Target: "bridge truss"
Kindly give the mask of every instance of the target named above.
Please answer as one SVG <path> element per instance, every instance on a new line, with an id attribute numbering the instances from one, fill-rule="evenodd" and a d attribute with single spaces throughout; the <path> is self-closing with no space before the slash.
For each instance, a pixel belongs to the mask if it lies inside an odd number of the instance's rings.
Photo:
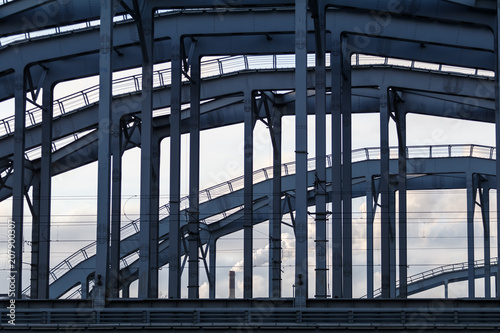
<path id="1" fill-rule="evenodd" d="M 25 201 L 33 218 L 30 284 L 23 289 L 23 247 L 17 246 L 11 271 L 15 279 L 15 298 L 29 310 L 20 309 L 25 325 L 57 325 L 72 315 L 56 309 L 62 303 L 76 310 L 83 304 L 77 324 L 102 330 L 106 323 L 125 322 L 117 313 L 126 308 L 152 307 L 142 313 L 141 328 L 162 316 L 172 319 L 164 325 L 183 325 L 193 318 L 191 329 L 200 329 L 215 321 L 219 330 L 244 316 L 243 324 L 261 330 L 260 323 L 279 323 L 276 329 L 286 329 L 290 323 L 298 323 L 298 328 L 317 329 L 310 323 L 325 321 L 321 326 L 360 329 L 377 318 L 377 323 L 417 329 L 396 309 L 403 307 L 410 318 L 421 305 L 406 299 L 413 293 L 457 281 L 467 281 L 469 302 L 441 302 L 443 315 L 433 317 L 440 327 L 473 327 L 482 324 L 497 331 L 497 311 L 487 300 L 476 300 L 476 279 L 483 277 L 485 298 L 499 298 L 500 285 L 497 262 L 493 257 L 500 256 L 500 238 L 491 237 L 490 225 L 499 215 L 490 218 L 490 190 L 498 190 L 500 120 L 499 49 L 497 1 L 438 0 L 420 1 L 381 0 L 249 0 L 227 1 L 116 0 L 112 1 L 4 0 L 0 7 L 0 101 L 14 100 L 12 115 L 5 115 L 0 124 L 0 200 L 11 198 L 16 245 L 24 242 Z M 467 198 L 467 262 L 454 266 L 445 266 L 408 277 L 408 190 L 465 189 Z M 50 263 L 52 177 L 94 162 L 98 165 L 98 177 L 96 241 L 76 252 L 58 264 Z M 200 189 L 200 132 L 234 124 L 244 124 L 244 176 L 204 189 Z M 496 146 L 460 145 L 407 147 L 407 117 L 411 113 L 495 124 Z M 243 301 L 216 300 L 216 240 L 237 231 L 243 231 Z M 255 224 L 269 222 L 269 300 L 261 301 L 277 311 L 256 325 L 254 288 L 253 235 Z M 353 198 L 366 197 L 366 299 L 349 302 L 353 297 Z M 126 150 L 140 147 L 140 218 L 122 227 L 122 155 Z M 282 216 L 290 215 L 295 239 L 294 291 L 293 300 L 282 298 Z M 352 150 L 352 114 L 377 113 L 380 127 L 380 147 Z M 273 166 L 254 171 L 254 128 L 259 120 L 267 125 L 272 144 Z M 169 137 L 169 204 L 160 206 L 160 141 Z M 295 161 L 282 164 L 283 117 L 295 117 Z M 93 76 L 99 78 L 99 84 L 56 99 L 53 87 L 62 82 Z M 189 134 L 189 196 L 181 197 L 181 136 Z M 374 216 L 380 211 L 381 256 L 381 288 L 376 291 L 374 265 Z M 481 264 L 475 258 L 474 211 L 481 216 L 484 238 Z M 154 302 L 159 296 L 159 270 L 168 265 L 168 301 Z M 308 159 L 308 116 L 314 116 L 314 159 Z M 200 300 L 200 274 L 203 267 L 208 278 L 209 300 Z M 389 124 L 395 124 L 399 146 L 389 147 Z M 314 206 L 315 235 L 308 234 L 308 208 Z M 140 73 L 113 80 L 113 72 L 140 68 Z M 182 271 L 187 268 L 187 303 L 181 299 Z M 315 262 L 309 262 L 308 241 L 312 236 L 315 241 Z M 138 300 L 129 299 L 129 286 L 138 280 Z M 32 315 L 31 307 L 46 308 L 49 318 Z M 381 298 L 386 316 L 375 310 L 373 297 Z M 310 276 L 314 276 L 315 294 L 309 295 Z M 331 120 L 331 135 L 327 135 L 327 114 Z M 69 294 L 83 301 L 63 301 Z M 327 233 L 327 220 L 331 220 L 331 238 Z M 327 156 L 327 143 L 331 144 L 332 154 Z M 322 320 L 332 314 L 332 321 Z"/>

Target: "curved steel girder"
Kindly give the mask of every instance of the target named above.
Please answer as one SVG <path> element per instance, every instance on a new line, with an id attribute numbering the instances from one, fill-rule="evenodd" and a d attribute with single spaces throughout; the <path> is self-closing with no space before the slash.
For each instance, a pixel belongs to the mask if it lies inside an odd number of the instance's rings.
<path id="1" fill-rule="evenodd" d="M 0 19 L 2 19 L 2 29 L 0 36 L 5 36 L 67 25 L 99 19 L 100 9 L 100 4 L 98 0 L 82 1 L 66 1 L 62 3 L 50 4 L 43 3 L 54 0 L 37 1 L 38 6 L 34 8 L 24 5 L 24 8 L 14 8 L 11 3 L 11 8 L 5 7 L 4 12 L 0 9 Z M 343 0 L 326 0 L 322 2 L 326 7 L 342 8 L 346 6 L 360 10 L 375 11 L 375 15 L 381 15 L 381 12 L 386 12 L 392 15 L 407 15 L 425 17 L 437 20 L 454 21 L 476 24 L 487 24 L 491 26 L 495 24 L 494 12 L 477 11 L 458 5 L 467 0 L 449 0 L 459 4 L 447 3 L 438 0 L 415 2 L 397 2 L 389 0 L 376 1 L 364 0 L 354 0 L 347 3 Z M 186 0 L 181 2 L 174 0 L 147 0 L 153 3 L 152 7 L 161 9 L 184 8 L 204 8 L 225 9 L 229 10 L 244 7 L 275 7 L 294 6 L 294 1 L 286 0 L 275 0 L 271 1 L 265 0 L 246 0 L 242 2 L 203 0 Z M 117 15 L 126 13 L 120 6 L 117 10 Z M 127 0 L 128 5 L 132 8 L 131 3 Z M 220 15 L 226 15 L 223 11 Z M 484 5 L 479 8 L 486 8 Z"/>
<path id="2" fill-rule="evenodd" d="M 411 58 L 417 61 L 428 62 L 447 63 L 452 65 L 461 66 L 465 65 L 478 68 L 493 66 L 493 59 L 489 53 L 479 53 L 474 50 L 464 49 L 457 50 L 453 47 L 430 44 L 423 49 L 420 42 L 413 42 L 383 38 L 370 37 L 370 43 L 364 45 L 364 51 L 369 54 L 376 54 L 382 56 L 392 56 L 396 58 Z M 235 36 L 210 36 L 197 39 L 196 48 L 201 55 L 235 55 L 247 53 L 250 45 L 253 52 L 257 54 L 266 54 L 274 52 L 278 54 L 293 52 L 294 35 L 274 34 L 271 42 L 263 36 L 257 35 Z M 45 80 L 47 85 L 51 86 L 58 82 L 82 77 L 86 77 L 98 74 L 98 54 L 91 53 L 61 60 L 42 63 L 49 70 Z M 141 49 L 134 45 L 120 47 L 120 54 L 114 54 L 114 70 L 119 71 L 141 66 Z M 154 60 L 156 64 L 170 58 L 171 40 L 157 40 L 155 44 L 155 51 Z M 13 97 L 15 85 L 14 75 L 0 76 L 0 100 Z M 43 69 L 39 66 L 30 66 L 33 77 L 38 77 Z M 308 52 L 314 52 L 313 38 L 309 38 Z M 327 38 L 326 48 L 331 49 L 331 38 Z M 186 44 L 188 48 L 191 42 L 188 38 Z"/>
<path id="3" fill-rule="evenodd" d="M 399 89 L 429 90 L 435 92 L 464 94 L 464 102 L 474 93 L 482 89 L 489 93 L 493 84 L 490 80 L 476 79 L 468 77 L 444 75 L 431 72 L 411 71 L 388 67 L 367 67 L 353 70 L 353 86 L 374 86 L 385 85 L 391 82 Z M 280 71 L 278 72 L 252 72 L 226 76 L 222 79 L 204 81 L 202 92 L 202 99 L 209 99 L 218 96 L 234 95 L 240 91 L 283 89 L 293 89 L 294 76 L 293 71 Z M 54 153 L 53 160 L 53 176 L 97 160 L 97 133 L 92 133 Z M 440 100 L 435 106 L 435 100 L 420 97 L 411 111 L 416 113 L 433 114 L 462 119 L 472 118 L 483 121 L 494 120 L 493 111 L 484 110 Z M 54 122 L 54 131 L 61 137 L 97 126 L 97 104 L 84 110 L 61 117 Z M 202 107 L 202 129 L 233 124 L 242 121 L 242 104 L 235 104 L 238 100 L 230 100 L 229 104 L 222 104 L 223 109 L 212 110 L 209 105 Z M 113 111 L 120 116 L 139 112 L 140 102 L 136 96 L 129 95 L 113 100 Z M 370 96 L 353 98 L 353 112 L 378 112 L 378 100 Z M 27 149 L 40 145 L 40 125 L 28 130 L 26 145 Z M 155 118 L 155 126 L 162 135 L 160 139 L 169 135 L 169 126 L 168 117 Z M 154 108 L 168 107 L 170 94 L 155 92 Z M 12 154 L 12 136 L 0 141 L 0 154 L 5 158 Z M 294 100 L 287 98 L 288 102 L 281 106 L 284 114 L 294 114 Z M 8 186 L 0 189 L 0 201 L 12 195 Z M 182 115 L 183 121 L 182 131 L 189 131 L 188 120 L 188 111 L 184 111 Z M 309 97 L 310 110 L 314 110 L 314 99 Z M 188 96 L 188 86 L 184 84 L 184 96 Z M 474 114 L 473 111 L 482 111 L 483 118 L 478 114 Z M 136 135 L 135 142 L 140 142 L 140 136 Z M 309 82 L 310 88 L 314 88 L 314 82 Z M 475 102 L 479 103 L 483 100 L 478 98 Z M 40 163 L 34 160 L 35 167 Z M 361 89 L 367 91 L 366 87 Z"/>
<path id="4" fill-rule="evenodd" d="M 27 0 L 23 1 L 15 1 L 9 2 L 0 6 L 0 20 L 4 20 L 9 17 L 15 15 L 24 15 L 25 16 L 27 11 L 36 9 L 36 11 L 40 11 L 40 6 L 43 6 L 55 1 L 56 0 Z"/>
<path id="5" fill-rule="evenodd" d="M 466 6 L 477 8 L 492 10 L 496 10 L 496 5 L 495 1 L 481 0 L 445 0 L 454 3 L 460 4 Z"/>
<path id="6" fill-rule="evenodd" d="M 495 169 L 496 161 L 474 158 L 434 158 L 430 159 L 418 159 L 408 160 L 408 190 L 438 189 L 449 189 L 466 188 L 466 178 L 465 174 L 472 171 L 483 174 L 491 174 Z M 93 272 L 93 256 L 76 266 L 50 285 L 50 298 L 58 298 Z M 241 195 L 242 189 L 230 193 L 200 204 L 200 219 L 202 220 L 229 210 L 233 209 L 242 205 L 243 196 Z M 366 195 L 366 187 L 365 180 L 380 174 L 380 163 L 377 159 L 353 163 L 353 197 L 360 197 Z M 254 206 L 253 223 L 258 224 L 269 219 L 269 204 L 266 193 L 271 193 L 272 179 L 268 179 L 254 185 Z M 210 237 L 219 238 L 242 229 L 242 211 L 239 211 L 209 225 Z M 160 267 L 168 263 L 166 254 L 168 247 L 169 217 L 160 220 L 160 239 L 164 240 L 160 245 L 161 254 L 159 259 Z M 121 241 L 120 249 L 122 258 L 134 252 L 139 248 L 138 241 L 138 234 L 134 234 Z M 282 193 L 289 193 L 294 191 L 295 175 L 282 177 Z M 136 276 L 138 268 L 138 262 L 134 262 L 126 268 L 127 275 Z M 398 160 L 390 160 L 390 172 L 396 174 L 398 170 Z M 311 189 L 315 181 L 314 170 L 308 172 L 308 185 Z M 328 186 L 327 193 L 331 193 L 331 172 L 327 172 L 327 179 Z M 308 198 L 310 205 L 314 205 L 314 190 L 310 190 Z M 184 217 L 181 221 L 181 226 L 187 225 L 187 221 Z M 88 274 L 82 277 L 81 272 Z M 410 177 L 413 173 L 417 177 Z M 204 238 L 204 245 L 208 238 Z M 125 280 L 130 277 L 124 276 Z M 490 178 L 495 181 L 494 177 Z"/>
<path id="7" fill-rule="evenodd" d="M 364 0 L 351 0 L 347 3 L 343 0 L 324 0 L 323 2 L 326 6 L 343 7 L 347 5 L 351 8 L 356 8 L 369 10 L 375 20 L 384 12 L 390 13 L 392 15 L 404 15 L 424 17 L 435 20 L 464 22 L 483 25 L 484 24 L 492 27 L 496 24 L 495 17 L 495 12 L 486 12 L 482 10 L 475 10 L 456 4 L 439 0 L 435 1 L 405 1 L 383 0 L 378 1 Z"/>
<path id="8" fill-rule="evenodd" d="M 409 58 L 418 61 L 436 62 L 458 66 L 481 68 L 494 68 L 495 60 L 491 52 L 479 52 L 475 49 L 463 48 L 456 49 L 456 45 L 447 46 L 434 43 L 427 44 L 423 47 L 421 41 L 415 42 L 409 41 L 410 35 L 398 34 L 396 29 L 389 33 L 385 31 L 367 36 L 354 36 L 348 37 L 348 52 L 359 52 L 399 58 Z M 293 35 L 274 34 L 271 40 L 263 36 L 242 35 L 218 36 L 205 35 L 202 39 L 198 36 L 197 48 L 200 55 L 226 55 L 247 53 L 249 48 L 256 53 L 293 53 Z M 51 85 L 55 82 L 98 74 L 98 60 L 97 49 L 92 48 L 83 53 L 77 54 L 69 54 L 62 58 L 56 56 L 57 61 L 50 59 L 39 61 L 51 69 L 46 80 Z M 122 70 L 140 66 L 140 48 L 136 47 L 139 39 L 135 32 L 135 26 L 131 22 L 126 31 L 120 26 L 114 30 L 115 37 L 114 70 Z M 154 62 L 158 63 L 170 60 L 170 41 L 165 33 L 156 37 Z M 11 70 L 6 69 L 0 77 L 0 100 L 12 97 L 14 93 L 15 77 Z M 354 21 L 338 22 L 345 24 L 337 27 L 339 31 L 359 31 L 358 27 L 363 25 L 364 20 L 369 19 L 369 15 L 365 14 Z M 25 59 L 19 54 L 23 48 L 31 45 L 27 43 L 13 46 L 16 59 Z M 85 37 L 85 32 L 75 33 L 75 40 L 82 37 L 84 43 L 93 38 Z M 59 36 L 47 41 L 42 39 L 41 43 L 65 43 L 64 40 L 58 40 Z M 309 38 L 308 49 L 310 53 L 314 51 L 313 38 Z M 331 38 L 327 38 L 326 50 L 330 49 Z M 128 36 L 134 35 L 133 39 L 119 38 L 124 34 Z M 56 46 L 44 45 L 39 45 L 45 49 L 49 49 Z M 31 66 L 31 70 L 40 70 L 39 66 Z M 188 48 L 191 40 L 187 39 L 185 42 Z M 34 45 L 41 41 L 33 41 Z M 355 21 L 360 24 L 354 25 Z M 95 45 L 91 42 L 89 46 Z M 373 12 L 371 17 L 373 21 Z"/>
<path id="9" fill-rule="evenodd" d="M 2 29 L 0 32 L 0 37 L 50 28 L 97 20 L 100 18 L 100 0 L 78 1 L 65 1 L 61 4 L 59 0 L 56 5 L 47 5 L 39 1 L 40 5 L 30 10 L 10 10 L 3 15 L 0 7 L 0 19 L 2 19 Z M 185 0 L 181 2 L 174 0 L 146 0 L 152 3 L 150 7 L 158 9 L 177 9 L 200 8 L 205 9 L 210 8 L 219 9 L 231 9 L 245 7 L 273 7 L 294 6 L 294 1 L 286 0 L 248 0 L 238 3 L 208 0 Z M 115 14 L 116 16 L 128 13 L 119 5 Z M 129 0 L 122 0 L 132 9 L 134 4 Z M 49 2 L 55 0 L 43 0 L 43 2 Z M 219 15 L 225 15 L 224 11 Z M 36 0 L 30 0 L 32 3 Z"/>
<path id="10" fill-rule="evenodd" d="M 488 52 L 493 51 L 493 38 L 492 33 L 489 29 L 478 26 L 465 26 L 450 23 L 434 22 L 416 19 L 392 17 L 391 22 L 374 33 L 369 31 L 363 32 L 360 28 L 373 21 L 373 15 L 369 13 L 363 13 L 346 10 L 335 10 L 327 12 L 327 29 L 339 33 L 350 32 L 355 34 L 366 33 L 372 37 L 384 37 L 442 45 Z M 203 36 L 207 35 L 250 34 L 288 33 L 293 34 L 294 30 L 294 11 L 279 11 L 259 12 L 251 11 L 231 13 L 221 20 L 218 13 L 182 14 L 157 18 L 155 22 L 156 38 L 162 39 L 169 38 L 177 39 L 183 35 Z M 94 29 L 34 40 L 9 46 L 0 52 L 0 63 L 10 66 L 1 70 L 15 69 L 20 70 L 29 64 L 63 59 L 89 53 L 94 53 L 98 51 L 98 30 Z M 114 30 L 114 46 L 119 47 L 139 43 L 135 25 L 131 23 L 117 25 Z M 362 51 L 368 46 L 366 42 L 359 43 L 355 42 L 351 45 Z M 434 34 L 437 30 L 452 33 L 454 38 L 452 43 L 446 33 Z M 178 31 L 177 35 L 171 32 Z M 358 36 L 365 39 L 369 37 Z"/>
<path id="11" fill-rule="evenodd" d="M 446 116 L 446 117 L 484 121 L 494 121 L 494 84 L 493 80 L 434 72 L 416 71 L 390 66 L 354 68 L 352 72 L 353 102 L 353 112 L 378 112 L 376 101 L 381 92 L 363 87 L 370 86 L 374 88 L 388 86 L 404 91 L 403 98 L 411 98 L 418 94 L 418 103 L 405 103 L 403 107 L 410 112 Z M 205 100 L 234 95 L 244 91 L 281 89 L 288 90 L 294 88 L 293 70 L 280 70 L 278 71 L 246 71 L 235 73 L 222 77 L 204 80 L 202 86 L 201 99 Z M 54 140 L 85 130 L 97 127 L 97 105 L 92 105 L 83 109 L 65 114 L 54 121 L 53 139 Z M 140 93 L 115 98 L 113 102 L 113 113 L 119 117 L 140 111 Z M 170 106 L 169 87 L 155 91 L 153 97 L 153 109 L 160 109 Z M 26 149 L 31 149 L 40 145 L 40 125 L 27 129 Z M 12 155 L 12 136 L 0 140 L 0 159 Z M 290 94 L 281 104 L 287 114 L 294 114 L 294 96 Z M 182 88 L 183 103 L 189 103 L 189 86 L 185 83 Z M 314 74 L 309 72 L 309 88 L 314 89 Z M 162 120 L 156 126 L 162 126 L 166 122 Z M 309 103 L 315 103 L 310 97 Z M 205 112 L 211 108 L 204 107 Z M 326 75 L 331 76 L 329 70 Z"/>
<path id="12" fill-rule="evenodd" d="M 435 288 L 444 285 L 448 282 L 449 283 L 459 282 L 468 280 L 468 271 L 466 267 L 464 270 L 449 272 L 447 272 L 427 278 L 426 279 L 411 283 L 408 283 L 407 290 L 408 295 L 413 295 L 421 292 L 427 290 Z M 474 270 L 475 274 L 474 275 L 476 279 L 480 278 L 484 278 L 485 274 L 485 270 L 484 266 L 480 267 L 475 267 Z M 494 265 L 491 265 L 491 275 L 496 277 L 497 275 L 498 264 Z M 399 292 L 399 288 L 395 290 L 398 295 Z"/>

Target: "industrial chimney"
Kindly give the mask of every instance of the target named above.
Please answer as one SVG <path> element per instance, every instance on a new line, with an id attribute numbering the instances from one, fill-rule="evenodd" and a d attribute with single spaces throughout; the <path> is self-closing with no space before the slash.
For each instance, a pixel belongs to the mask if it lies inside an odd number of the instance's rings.
<path id="1" fill-rule="evenodd" d="M 230 271 L 229 274 L 229 296 L 230 300 L 232 297 L 234 300 L 235 296 L 235 271 Z"/>

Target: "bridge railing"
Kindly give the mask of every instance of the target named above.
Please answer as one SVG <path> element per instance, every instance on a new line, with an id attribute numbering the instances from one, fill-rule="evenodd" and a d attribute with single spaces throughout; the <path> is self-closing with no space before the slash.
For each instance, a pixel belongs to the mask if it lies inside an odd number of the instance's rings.
<path id="1" fill-rule="evenodd" d="M 449 264 L 437 267 L 409 276 L 407 280 L 408 284 L 417 282 L 422 281 L 435 276 L 450 272 L 462 271 L 468 269 L 468 262 L 457 263 Z M 474 261 L 474 268 L 480 268 L 485 266 L 485 259 L 479 259 Z M 498 265 L 498 257 L 490 258 L 490 265 Z M 379 289 L 374 290 L 374 297 L 381 297 L 381 288 L 377 288 Z M 396 288 L 399 288 L 400 282 L 399 279 L 396 283 Z"/>
<path id="2" fill-rule="evenodd" d="M 407 148 L 407 155 L 411 158 L 473 157 L 495 159 L 495 148 L 478 145 L 441 145 L 439 146 L 413 146 Z M 50 284 L 81 262 L 96 254 L 96 242 L 93 242 L 74 253 L 65 259 L 50 270 Z M 244 181 L 244 177 L 240 176 L 231 180 L 220 183 L 203 190 L 199 194 L 200 204 L 227 194 L 243 189 Z M 359 162 L 367 160 L 376 160 L 380 158 L 380 148 L 360 148 L 352 151 L 352 158 L 353 162 Z M 140 231 L 139 218 L 121 227 L 121 239 L 124 239 Z M 267 167 L 253 172 L 253 182 L 258 183 L 264 181 L 273 177 L 273 167 Z M 295 162 L 283 163 L 281 169 L 281 175 L 284 176 L 295 174 Z M 170 204 L 168 203 L 159 207 L 159 215 L 161 219 L 169 216 L 170 210 Z M 189 197 L 186 196 L 180 199 L 181 211 L 189 207 Z M 134 252 L 127 257 L 122 259 L 122 265 L 127 266 L 128 262 L 132 262 L 131 258 L 138 255 Z M 308 170 L 314 170 L 316 166 L 316 159 L 312 158 L 308 160 Z M 390 147 L 391 158 L 397 158 L 398 147 Z M 326 166 L 332 167 L 332 155 L 326 156 Z M 200 222 L 208 224 L 216 220 L 211 218 Z M 225 217 L 225 212 L 221 212 L 219 218 Z M 29 292 L 30 286 L 24 291 Z"/>

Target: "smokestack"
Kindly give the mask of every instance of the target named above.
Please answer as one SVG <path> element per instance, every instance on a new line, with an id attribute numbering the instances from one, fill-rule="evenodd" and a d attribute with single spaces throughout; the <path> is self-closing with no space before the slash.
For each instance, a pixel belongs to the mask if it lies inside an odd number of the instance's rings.
<path id="1" fill-rule="evenodd" d="M 234 300 L 235 296 L 235 271 L 229 271 L 229 296 L 230 300 L 232 297 Z"/>

